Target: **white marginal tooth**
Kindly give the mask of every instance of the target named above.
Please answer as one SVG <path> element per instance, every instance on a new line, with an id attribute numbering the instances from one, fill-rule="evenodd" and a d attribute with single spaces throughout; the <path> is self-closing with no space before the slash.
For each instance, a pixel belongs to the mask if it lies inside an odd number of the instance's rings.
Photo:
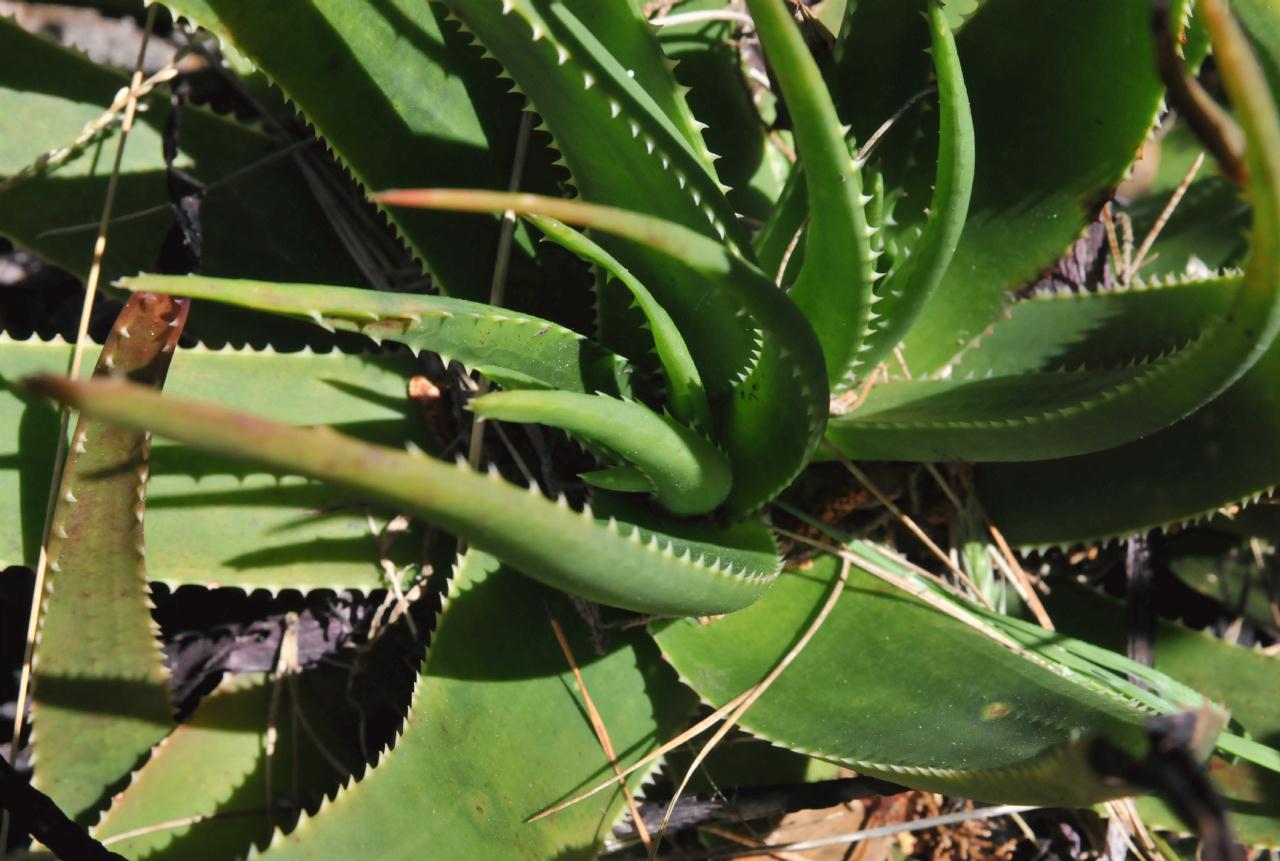
<path id="1" fill-rule="evenodd" d="M 568 52 L 561 46 L 557 45 L 557 61 L 558 65 L 564 65 L 570 59 Z"/>
<path id="2" fill-rule="evenodd" d="M 510 14 L 514 7 L 514 3 L 513 0 L 503 0 L 502 7 L 502 14 L 505 15 Z"/>
<path id="3" fill-rule="evenodd" d="M 130 333 L 127 327 L 123 325 L 116 330 L 119 336 L 126 339 L 130 337 Z"/>
<path id="4" fill-rule="evenodd" d="M 640 133 L 640 128 L 635 121 L 630 121 L 630 130 L 633 137 L 639 137 Z"/>
<path id="5" fill-rule="evenodd" d="M 611 117 L 615 118 L 618 117 L 621 111 L 621 106 L 616 100 L 610 99 L 609 104 Z"/>
<path id="6" fill-rule="evenodd" d="M 567 498 L 562 492 L 555 501 L 556 508 L 566 509 L 570 508 L 569 507 Z"/>
<path id="7" fill-rule="evenodd" d="M 583 75 L 584 85 L 584 89 L 590 89 L 594 84 L 594 79 L 592 75 L 588 72 L 584 71 Z"/>
<path id="8" fill-rule="evenodd" d="M 62 523 L 58 523 L 55 527 L 55 533 L 59 538 L 63 539 L 67 539 L 69 536 L 65 528 Z"/>
<path id="9" fill-rule="evenodd" d="M 67 503 L 72 504 L 76 503 L 78 500 L 69 488 L 65 493 L 63 498 Z"/>
<path id="10" fill-rule="evenodd" d="M 412 440 L 407 440 L 404 445 L 408 453 L 414 456 L 422 456 L 426 453 Z"/>
<path id="11" fill-rule="evenodd" d="M 540 26 L 541 25 L 533 24 L 531 28 L 531 41 L 536 42 L 542 38 L 544 34 Z"/>
<path id="12" fill-rule="evenodd" d="M 56 573 L 61 571 L 60 564 L 56 560 L 50 562 L 48 567 Z"/>
<path id="13" fill-rule="evenodd" d="M 74 446 L 74 451 L 77 453 L 85 453 L 86 449 L 85 445 L 86 441 L 86 434 L 82 431 L 77 435 Z"/>

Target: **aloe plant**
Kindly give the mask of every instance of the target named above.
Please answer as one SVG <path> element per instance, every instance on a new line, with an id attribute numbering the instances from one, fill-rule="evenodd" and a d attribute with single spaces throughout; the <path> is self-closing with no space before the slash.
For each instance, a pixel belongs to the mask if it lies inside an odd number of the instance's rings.
<path id="1" fill-rule="evenodd" d="M 618 791 L 526 826 L 524 818 L 606 779 L 612 768 L 581 713 L 543 610 L 565 622 L 623 767 L 673 734 L 695 694 L 717 707 L 735 701 L 781 661 L 842 578 L 837 555 L 858 569 L 802 653 L 739 721 L 746 731 L 793 750 L 916 787 L 999 801 L 1082 807 L 1146 789 L 1100 767 L 1100 749 L 1138 763 L 1151 755 L 1150 718 L 1198 706 L 1219 752 L 1249 776 L 1280 768 L 1280 754 L 1226 725 L 1225 690 L 1194 691 L 1170 677 L 983 608 L 983 589 L 959 598 L 890 549 L 819 522 L 826 550 L 808 571 L 784 571 L 769 519 L 781 494 L 818 476 L 820 459 L 977 462 L 976 499 L 1018 546 L 1045 546 L 1110 538 L 1199 516 L 1275 485 L 1275 463 L 1244 452 L 1234 473 L 1213 460 L 1265 389 L 1280 321 L 1280 124 L 1264 71 L 1277 60 L 1273 14 L 1256 4 L 1240 10 L 1254 45 L 1217 1 L 1178 5 L 1180 25 L 1207 31 L 1245 144 L 1252 229 L 1243 270 L 1107 291 L 1006 300 L 1065 251 L 1127 169 L 1162 108 L 1145 3 L 988 0 L 967 19 L 933 0 L 850 2 L 830 58 L 816 58 L 785 0 L 747 0 L 766 61 L 777 118 L 698 99 L 698 83 L 743 79 L 719 17 L 699 31 L 654 32 L 633 0 L 402 0 L 360 10 L 339 0 L 262 7 L 225 0 L 171 0 L 170 8 L 225 39 L 274 81 L 382 209 L 431 277 L 434 294 L 353 287 L 349 261 L 316 257 L 290 281 L 266 281 L 311 245 L 295 233 L 195 276 L 135 274 L 116 282 L 137 304 L 161 296 L 313 329 L 315 344 L 351 334 L 388 350 L 374 354 L 178 349 L 164 394 L 115 380 L 71 381 L 44 374 L 6 388 L 5 432 L 24 452 L 2 492 L 12 523 L 3 559 L 33 563 L 40 547 L 42 465 L 50 458 L 47 393 L 132 444 L 154 433 L 146 527 L 147 575 L 153 582 L 267 588 L 405 588 L 413 541 L 375 550 L 366 525 L 408 513 L 465 543 L 398 739 L 366 773 L 288 833 L 212 820 L 179 824 L 167 841 L 133 829 L 183 817 L 168 788 L 205 763 L 194 738 L 261 693 L 262 679 L 219 693 L 177 729 L 162 707 L 142 731 L 79 694 L 58 702 L 86 744 L 111 743 L 122 761 L 60 762 L 47 668 L 83 664 L 76 637 L 47 638 L 36 648 L 36 779 L 104 839 L 125 834 L 136 857 L 229 857 L 256 841 L 264 857 L 494 853 L 495 840 L 513 857 L 590 856 L 624 802 Z M 468 402 L 474 421 L 545 425 L 578 440 L 593 460 L 559 495 L 440 457 L 402 387 L 425 350 L 496 385 Z M 116 585 L 125 565 L 76 574 L 120 599 L 85 591 L 47 607 L 46 631 L 66 631 L 103 601 L 128 637 L 94 677 L 160 679 L 142 580 Z M 228 766 L 187 809 L 205 817 L 237 809 L 239 783 L 271 772 L 259 716 L 225 742 Z M 78 97 L 101 72 L 61 54 L 54 86 L 40 92 L 16 70 L 0 71 L 5 99 L 49 105 L 82 123 Z M 556 591 L 658 617 L 647 634 L 611 635 L 593 660 L 586 629 Z M 54 203 L 0 218 L 0 228 L 71 267 L 78 261 L 40 231 L 66 214 Z M 253 132 L 208 116 L 189 145 L 196 168 L 211 171 Z M 6 383 L 59 368 L 66 344 L 4 340 Z M 135 537 L 102 515 L 49 547 L 91 559 Z M 83 158 L 0 185 L 0 202 L 29 201 L 83 175 Z M 508 188 L 524 109 L 538 118 L 519 189 Z M 133 508 L 137 488 L 97 477 L 104 511 Z M 510 259 L 511 307 L 489 302 L 494 255 Z M 256 187 L 265 209 L 297 186 L 283 171 Z M 1133 476 L 1131 490 L 1068 482 L 1073 472 Z M 1277 839 L 1274 817 L 1256 817 L 1243 832 L 1260 845 Z M 8 26 L 0 38 L 33 55 L 51 50 Z M 152 249 L 130 233 L 123 248 L 136 270 Z M 147 163 L 126 184 L 145 198 Z M 1262 735 L 1270 724 L 1255 711 L 1243 729 Z M 552 290 L 566 253 L 579 264 Z M 571 286 L 588 271 L 595 295 Z M 503 780 L 514 761 L 530 779 Z M 110 794 L 145 759 L 126 792 Z M 82 479 L 74 458 L 62 482 Z"/>

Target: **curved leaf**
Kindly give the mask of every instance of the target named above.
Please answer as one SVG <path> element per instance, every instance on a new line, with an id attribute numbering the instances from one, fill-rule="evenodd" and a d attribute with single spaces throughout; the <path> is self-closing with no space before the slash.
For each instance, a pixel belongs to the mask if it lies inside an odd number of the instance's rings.
<path id="1" fill-rule="evenodd" d="M 944 278 L 958 243 L 967 217 L 975 170 L 975 138 L 969 100 L 953 37 L 940 4 L 930 0 L 928 14 L 939 97 L 939 137 L 936 181 L 922 234 L 908 250 L 910 255 L 889 273 L 878 289 L 875 312 L 882 320 L 868 335 L 862 361 L 867 367 L 874 367 L 896 347 L 909 330 L 927 301 Z"/>
<path id="2" fill-rule="evenodd" d="M 748 248 L 747 240 L 708 163 L 637 80 L 633 78 L 565 4 L 548 0 L 449 0 L 450 9 L 519 84 L 552 135 L 583 200 L 624 207 L 682 225 L 712 239 L 722 237 L 736 248 Z M 613 237 L 603 237 L 600 242 L 654 294 L 682 331 L 708 388 L 722 389 L 751 365 L 754 333 L 736 315 L 732 302 L 708 296 L 672 261 L 641 246 L 614 243 Z M 634 359 L 649 351 L 648 336 L 635 325 L 639 315 L 627 314 L 631 295 L 615 285 L 600 292 L 600 342 Z M 382 187 L 409 187 L 413 184 L 400 177 Z"/>
<path id="3" fill-rule="evenodd" d="M 830 386 L 836 386 L 860 366 L 860 351 L 871 320 L 872 284 L 875 277 L 861 179 L 849 155 L 843 129 L 821 73 L 783 0 L 749 0 L 748 4 L 791 115 L 799 157 L 803 163 L 810 221 L 805 235 L 804 262 L 789 295 L 805 315 L 821 343 Z"/>
<path id="4" fill-rule="evenodd" d="M 674 730 L 690 709 L 690 699 L 658 661 L 651 644 L 642 636 L 610 636 L 602 655 L 594 654 L 589 635 L 569 602 L 473 550 L 462 560 L 438 622 L 400 739 L 361 781 L 344 790 L 288 835 L 279 834 L 259 857 L 273 861 L 343 857 L 405 858 L 592 859 L 624 801 L 617 791 L 532 824 L 524 821 L 544 806 L 610 775 L 610 768 L 583 709 L 575 683 L 547 620 L 549 612 L 566 630 L 568 640 L 622 765 L 638 759 Z"/>
<path id="5" fill-rule="evenodd" d="M 733 484 L 728 460 L 711 442 L 667 416 L 659 415 L 642 405 L 606 397 L 567 392 L 514 391 L 491 393 L 472 400 L 470 407 L 480 417 L 509 421 L 547 424 L 608 448 L 637 467 L 652 486 L 660 503 L 672 513 L 687 515 L 707 513 L 723 502 Z"/>
<path id="6" fill-rule="evenodd" d="M 162 291 L 305 319 L 326 328 L 363 333 L 378 342 L 388 340 L 440 353 L 445 360 L 456 360 L 504 385 L 516 387 L 530 386 L 628 395 L 631 368 L 627 362 L 574 331 L 549 321 L 466 300 L 318 285 L 282 284 L 189 276 L 145 275 L 121 280 L 124 289 Z"/>
<path id="7" fill-rule="evenodd" d="M 615 235 L 622 241 L 645 245 L 697 279 L 705 290 L 733 301 L 739 316 L 749 316 L 764 335 L 755 367 L 730 392 L 712 403 L 717 418 L 714 439 L 720 443 L 734 465 L 734 485 L 726 506 L 734 513 L 755 510 L 793 480 L 807 462 L 821 439 L 828 407 L 826 376 L 820 345 L 798 308 L 756 268 L 720 244 L 671 223 L 629 211 L 555 198 L 474 191 L 420 189 L 385 192 L 379 198 L 393 204 L 473 211 L 508 211 L 552 216 Z"/>
<path id="8" fill-rule="evenodd" d="M 1099 736 L 1135 754 L 1144 751 L 1143 725 L 1148 713 L 1022 656 L 856 569 L 833 611 L 803 651 L 739 722 L 745 730 L 781 745 L 915 788 L 1004 802 L 1078 806 L 1125 794 L 1124 787 L 1103 782 L 1086 764 L 1089 740 Z M 658 624 L 655 639 L 682 678 L 710 703 L 719 706 L 758 683 L 791 647 L 797 634 L 822 604 L 840 567 L 832 557 L 823 557 L 806 570 L 788 572 L 756 606 L 705 625 L 682 621 Z M 879 565 L 894 564 L 882 554 L 875 554 Z"/>
<path id="9" fill-rule="evenodd" d="M 599 267 L 626 287 L 644 315 L 653 334 L 654 344 L 667 381 L 667 403 L 673 415 L 680 420 L 706 430 L 711 428 L 711 422 L 707 395 L 689 350 L 674 322 L 646 288 L 610 254 L 589 238 L 556 220 L 532 215 L 526 217 L 542 231 L 546 237 Z"/>
<path id="10" fill-rule="evenodd" d="M 968 219 L 947 275 L 906 338 L 906 358 L 914 374 L 936 371 L 987 327 L 1000 310 L 1006 291 L 1020 288 L 1061 256 L 1091 220 L 1104 195 L 1124 177 L 1160 109 L 1163 91 L 1157 76 L 1146 5 L 1105 0 L 1050 0 L 1041 4 L 1015 0 L 987 0 L 957 36 L 957 45 L 970 97 L 977 144 L 975 178 Z M 1027 112 L 1035 110 L 1038 121 L 1026 122 Z M 1186 3 L 1178 2 L 1174 14 L 1184 11 Z"/>
<path id="11" fill-rule="evenodd" d="M 476 548 L 496 554 L 532 577 L 592 600 L 638 611 L 678 615 L 728 612 L 751 603 L 767 590 L 778 570 L 776 549 L 767 530 L 754 526 L 700 529 L 671 524 L 679 533 L 653 532 L 611 519 L 599 523 L 589 510 L 573 512 L 563 498 L 556 502 L 471 471 L 429 458 L 362 443 L 324 427 L 296 429 L 211 405 L 157 396 L 135 387 L 108 383 L 75 383 L 44 376 L 27 383 L 101 419 L 141 429 L 210 451 L 314 477 L 357 491 L 400 510 L 414 512 L 451 531 Z M 611 560 L 607 571 L 597 564 L 599 558 Z"/>

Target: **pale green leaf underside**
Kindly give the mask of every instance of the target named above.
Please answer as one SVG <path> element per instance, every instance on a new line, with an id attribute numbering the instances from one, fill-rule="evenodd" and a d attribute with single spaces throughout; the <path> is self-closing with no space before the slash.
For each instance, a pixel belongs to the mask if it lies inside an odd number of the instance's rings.
<path id="1" fill-rule="evenodd" d="M 1123 794 L 1123 788 L 1103 785 L 1084 760 L 1086 740 L 1099 735 L 1135 754 L 1143 751 L 1143 723 L 1149 713 L 1065 677 L 1023 657 L 854 568 L 844 594 L 809 644 L 739 723 L 751 733 L 790 748 L 917 788 L 1005 802 L 1078 806 Z M 660 647 L 684 680 L 712 705 L 720 705 L 759 682 L 788 649 L 824 600 L 840 567 L 834 558 L 822 557 L 810 569 L 787 572 L 766 597 L 752 607 L 707 625 L 682 620 L 661 625 L 655 633 Z M 894 565 L 886 555 L 877 554 L 879 566 Z M 910 575 L 897 564 L 898 575 Z"/>
<path id="2" fill-rule="evenodd" d="M 595 654 L 584 626 L 568 601 L 509 570 L 474 550 L 461 563 L 432 641 L 403 732 L 396 744 L 361 781 L 344 790 L 289 835 L 279 835 L 260 857 L 274 861 L 344 857 L 411 858 L 592 859 L 624 802 L 616 790 L 529 825 L 524 820 L 541 809 L 607 777 L 612 772 L 585 715 L 577 689 L 548 622 L 548 612 L 566 629 L 571 647 L 622 764 L 638 759 L 674 730 L 692 703 L 668 671 L 656 666 L 653 646 L 640 636 L 610 637 L 603 657 Z M 410 810 L 420 811 L 411 823 L 405 817 Z"/>

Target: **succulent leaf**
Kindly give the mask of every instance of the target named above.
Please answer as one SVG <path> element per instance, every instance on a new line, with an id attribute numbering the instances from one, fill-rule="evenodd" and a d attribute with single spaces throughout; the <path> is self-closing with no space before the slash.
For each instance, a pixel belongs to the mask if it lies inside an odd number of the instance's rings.
<path id="1" fill-rule="evenodd" d="M 109 383 L 75 383 L 44 376 L 28 383 L 101 419 L 152 432 L 198 448 L 321 479 L 357 491 L 394 508 L 414 512 L 451 531 L 471 545 L 504 558 L 525 573 L 555 587 L 610 605 L 662 614 L 725 613 L 751 603 L 767 590 L 779 571 L 776 549 L 767 529 L 744 524 L 726 529 L 662 523 L 655 532 L 615 520 L 597 521 L 589 509 L 575 513 L 562 498 L 558 503 L 459 466 L 452 466 L 423 455 L 414 455 L 363 443 L 324 427 L 298 429 L 201 403 L 153 395 L 135 386 Z M 601 557 L 611 560 L 607 571 L 596 563 Z"/>
<path id="2" fill-rule="evenodd" d="M 677 419 L 706 430 L 711 428 L 710 410 L 705 389 L 688 348 L 674 322 L 649 291 L 611 255 L 588 237 L 553 219 L 536 216 L 526 216 L 548 238 L 602 269 L 609 276 L 625 286 L 644 315 L 653 334 L 654 345 L 667 382 L 667 406 Z"/>
<path id="3" fill-rule="evenodd" d="M 431 350 L 482 372 L 502 385 L 546 387 L 577 391 L 629 394 L 630 364 L 581 335 L 555 323 L 484 304 L 443 297 L 392 293 L 321 285 L 283 284 L 185 276 L 145 275 L 120 281 L 127 290 L 170 290 L 176 294 L 257 309 L 310 321 L 325 328 L 359 332 L 377 341 L 387 340 L 405 344 L 416 350 Z"/>
<path id="4" fill-rule="evenodd" d="M 32 743 L 37 764 L 34 783 L 72 817 L 83 820 L 104 802 L 115 783 L 137 765 L 172 726 L 165 667 L 145 581 L 142 524 L 147 485 L 149 437 L 142 430 L 123 428 L 83 416 L 74 428 L 51 519 L 41 620 L 32 666 Z M 98 378 L 129 377 L 148 387 L 161 388 L 188 308 L 186 301 L 139 293 L 121 311 L 94 370 Z"/>
<path id="5" fill-rule="evenodd" d="M 233 586 L 245 589 L 381 588 L 387 586 L 381 558 L 401 569 L 418 559 L 421 535 L 416 524 L 402 534 L 387 535 L 384 548 L 370 532 L 370 514 L 384 524 L 398 512 L 369 507 L 365 498 L 293 475 L 272 473 L 161 440 L 152 441 L 146 513 L 148 579 L 168 585 Z M 419 370 L 411 357 L 403 354 L 378 356 L 197 348 L 176 350 L 165 388 L 172 395 L 213 400 L 237 409 L 251 409 L 276 420 L 300 424 L 330 424 L 367 441 L 396 446 L 412 440 L 428 450 L 445 445 L 426 434 L 418 405 L 405 396 L 405 381 Z M 51 405 L 16 392 L 11 384 L 27 374 L 60 372 L 67 366 L 72 347 L 64 342 L 16 341 L 0 336 L 0 366 L 4 380 L 0 400 L 0 520 L 13 525 L 0 534 L 0 564 L 36 565 L 58 423 Z M 91 346 L 86 358 L 95 359 L 97 348 Z"/>
<path id="6" fill-rule="evenodd" d="M 567 601 L 473 549 L 460 561 L 415 690 L 414 701 L 398 741 L 363 779 L 343 790 L 288 835 L 278 834 L 266 851 L 251 857 L 277 861 L 342 857 L 543 858 L 592 859 L 624 802 L 616 790 L 532 824 L 524 820 L 574 789 L 606 779 L 612 772 L 588 721 L 569 668 L 548 623 L 548 613 L 563 626 L 592 700 L 597 704 L 622 766 L 639 758 L 675 730 L 691 709 L 691 699 L 657 658 L 653 645 L 640 635 L 610 636 L 600 655 L 595 654 L 586 628 Z M 409 810 L 431 812 L 407 824 Z M 627 781 L 634 790 L 644 772 Z"/>
<path id="7" fill-rule="evenodd" d="M 716 420 L 715 438 L 734 465 L 734 486 L 726 505 L 732 513 L 756 510 L 795 478 L 814 452 L 826 422 L 827 398 L 826 374 L 819 342 L 800 311 L 765 275 L 725 246 L 675 224 L 625 210 L 546 197 L 485 192 L 422 189 L 385 192 L 379 198 L 393 204 L 474 211 L 509 211 L 550 216 L 609 233 L 629 243 L 644 245 L 679 268 L 687 280 L 736 304 L 739 316 L 750 318 L 763 334 L 754 368 L 729 393 L 713 402 Z"/>
<path id="8" fill-rule="evenodd" d="M 555 140 L 582 198 L 595 203 L 625 207 L 681 225 L 710 238 L 721 238 L 738 248 L 747 248 L 746 238 L 709 165 L 638 81 L 632 79 L 587 27 L 562 3 L 539 0 L 452 0 L 450 9 L 519 83 Z M 683 332 L 707 387 L 723 389 L 751 366 L 754 334 L 735 314 L 737 308 L 724 298 L 708 297 L 670 260 L 640 246 L 615 244 L 607 236 L 599 241 L 654 294 Z M 630 358 L 644 355 L 650 348 L 647 333 L 637 330 L 628 291 L 613 286 L 600 293 L 600 340 Z M 397 181 L 383 187 L 409 187 L 409 182 Z"/>
<path id="9" fill-rule="evenodd" d="M 1077 806 L 1115 797 L 1126 790 L 1094 776 L 1086 760 L 1087 740 L 1098 735 L 1137 754 L 1144 750 L 1143 723 L 1150 713 L 1020 655 L 861 572 L 855 567 L 844 593 L 806 648 L 739 722 L 754 735 L 877 776 L 928 790 L 1006 802 Z M 821 605 L 841 566 L 833 557 L 822 557 L 807 571 L 784 574 L 768 595 L 752 607 L 704 626 L 685 620 L 656 625 L 658 645 L 680 675 L 709 703 L 718 706 L 758 683 L 793 645 L 795 636 Z M 868 548 L 876 564 L 909 578 L 909 570 L 885 554 Z M 982 679 L 973 677 L 974 665 L 983 666 Z"/>
<path id="10" fill-rule="evenodd" d="M 805 315 L 822 345 L 829 385 L 836 386 L 859 364 L 861 347 L 871 319 L 873 265 L 860 176 L 850 156 L 841 125 L 819 69 L 783 0 L 750 0 L 748 4 L 793 120 L 798 155 L 803 165 L 809 210 L 809 225 L 805 235 L 804 261 L 798 277 L 788 294 Z"/>
<path id="11" fill-rule="evenodd" d="M 866 337 L 867 348 L 860 358 L 865 367 L 872 368 L 888 356 L 910 329 L 927 301 L 946 274 L 966 220 L 975 172 L 975 146 L 973 121 L 969 107 L 969 99 L 953 37 L 940 4 L 929 0 L 928 15 L 939 98 L 939 130 L 937 173 L 934 188 L 922 234 L 910 248 L 910 255 L 891 271 L 878 287 L 875 311 L 882 321 Z"/>
<path id="12" fill-rule="evenodd" d="M 970 99 L 976 138 L 976 170 L 968 220 L 947 275 L 906 337 L 906 360 L 915 376 L 939 370 L 996 318 L 1008 291 L 1019 288 L 1057 260 L 1094 218 L 1096 205 L 1122 179 L 1143 144 L 1162 103 L 1163 89 L 1156 73 L 1147 6 L 1140 3 L 1115 3 L 1108 0 L 1053 0 L 1046 4 L 1009 0 L 987 0 L 955 37 Z M 1026 123 L 1026 112 L 1033 109 L 1041 121 Z M 1185 11 L 1186 3 L 1177 2 L 1174 14 Z"/>
<path id="13" fill-rule="evenodd" d="M 670 417 L 657 414 L 640 404 L 602 396 L 550 391 L 494 392 L 473 400 L 469 406 L 478 416 L 510 421 L 544 424 L 560 428 L 582 439 L 605 446 L 638 468 L 654 489 L 660 503 L 674 514 L 691 515 L 707 513 L 719 505 L 728 494 L 733 480 L 727 458 L 705 438 Z"/>

